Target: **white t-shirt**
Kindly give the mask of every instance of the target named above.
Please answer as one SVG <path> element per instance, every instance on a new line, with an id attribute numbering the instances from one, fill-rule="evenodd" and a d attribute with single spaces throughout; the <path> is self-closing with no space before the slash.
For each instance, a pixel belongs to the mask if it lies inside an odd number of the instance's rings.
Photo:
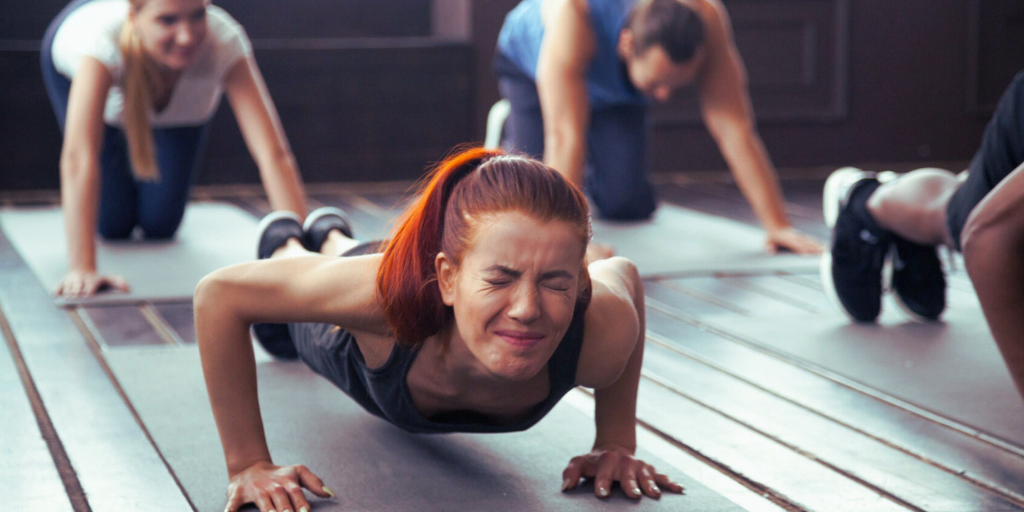
<path id="1" fill-rule="evenodd" d="M 222 96 L 224 78 L 232 66 L 241 58 L 250 58 L 252 54 L 251 44 L 241 25 L 221 8 L 211 5 L 207 9 L 208 32 L 193 64 L 184 70 L 174 88 L 168 104 L 159 114 L 150 109 L 151 127 L 187 126 L 203 124 L 212 117 Z M 124 96 L 123 71 L 123 60 L 119 45 L 120 35 L 129 11 L 129 0 L 94 0 L 78 8 L 67 17 L 56 32 L 52 48 L 52 58 L 57 71 L 72 80 L 84 56 L 93 57 L 105 65 L 114 79 L 104 108 L 104 122 L 112 126 L 121 127 Z"/>

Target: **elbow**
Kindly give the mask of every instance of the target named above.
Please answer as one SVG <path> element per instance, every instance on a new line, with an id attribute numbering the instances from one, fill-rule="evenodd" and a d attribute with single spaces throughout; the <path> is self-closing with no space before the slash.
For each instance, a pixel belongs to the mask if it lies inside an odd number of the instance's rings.
<path id="1" fill-rule="evenodd" d="M 59 163 L 60 175 L 62 181 L 78 182 L 91 176 L 89 170 L 95 166 L 91 155 L 85 154 L 85 152 L 73 150 L 64 150 L 61 154 Z"/>
<path id="2" fill-rule="evenodd" d="M 203 277 L 196 286 L 193 296 L 193 304 L 194 320 L 198 331 L 212 318 L 217 315 L 217 311 L 223 308 L 226 304 L 226 281 L 221 277 L 222 271 L 216 271 Z M 198 340 L 201 344 L 205 338 L 198 335 Z"/>

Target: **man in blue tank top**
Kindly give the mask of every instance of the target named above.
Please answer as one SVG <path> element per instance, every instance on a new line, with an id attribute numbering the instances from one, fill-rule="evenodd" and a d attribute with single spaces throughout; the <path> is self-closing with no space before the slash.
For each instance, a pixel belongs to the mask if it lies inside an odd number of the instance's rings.
<path id="1" fill-rule="evenodd" d="M 571 182 L 585 187 L 603 218 L 622 220 L 641 219 L 651 216 L 656 206 L 654 191 L 648 180 L 651 132 L 648 111 L 648 100 L 666 101 L 673 90 L 690 83 L 697 85 L 703 118 L 742 190 L 767 231 L 770 250 L 783 248 L 800 253 L 818 253 L 822 245 L 793 228 L 785 212 L 776 173 L 755 127 L 743 63 L 735 47 L 727 12 L 719 0 L 524 0 L 508 14 L 498 39 L 495 67 L 502 96 L 510 101 L 512 110 L 506 125 L 505 138 L 511 149 L 542 157 L 545 163 L 565 174 Z"/>

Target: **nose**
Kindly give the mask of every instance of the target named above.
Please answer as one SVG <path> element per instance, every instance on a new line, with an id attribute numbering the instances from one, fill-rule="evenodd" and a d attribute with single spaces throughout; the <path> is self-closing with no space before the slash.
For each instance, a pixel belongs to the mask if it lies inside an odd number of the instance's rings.
<path id="1" fill-rule="evenodd" d="M 509 317 L 521 323 L 527 324 L 539 318 L 541 311 L 541 307 L 539 301 L 539 290 L 532 286 L 521 286 L 515 293 L 507 313 Z"/>
<path id="2" fill-rule="evenodd" d="M 196 30 L 191 23 L 182 23 L 177 30 L 175 37 L 175 43 L 180 46 L 190 46 L 195 42 L 196 36 Z"/>

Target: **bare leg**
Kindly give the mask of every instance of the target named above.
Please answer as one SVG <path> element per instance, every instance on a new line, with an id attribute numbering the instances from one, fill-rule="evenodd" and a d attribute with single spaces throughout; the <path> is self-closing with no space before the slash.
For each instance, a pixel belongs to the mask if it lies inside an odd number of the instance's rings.
<path id="1" fill-rule="evenodd" d="M 909 241 L 923 245 L 941 245 L 954 246 L 946 223 L 946 208 L 951 196 L 956 190 L 960 182 L 956 175 L 946 170 L 931 168 L 926 168 L 913 171 L 879 187 L 867 201 L 867 208 L 873 219 L 883 228 Z"/>
<path id="2" fill-rule="evenodd" d="M 310 251 L 306 250 L 299 239 L 295 238 L 290 238 L 281 246 L 276 249 L 271 256 L 271 258 L 276 258 L 293 257 L 312 254 Z"/>
<path id="3" fill-rule="evenodd" d="M 339 256 L 349 249 L 356 246 L 359 242 L 347 237 L 338 230 L 332 230 L 328 235 L 321 248 L 320 254 L 334 256 Z M 291 257 L 307 255 L 314 253 L 306 249 L 299 240 L 295 238 L 291 238 L 271 255 L 271 258 Z"/>
<path id="4" fill-rule="evenodd" d="M 321 247 L 321 254 L 333 256 L 340 256 L 346 251 L 358 245 L 359 242 L 344 235 L 338 230 L 331 230 Z"/>
<path id="5" fill-rule="evenodd" d="M 1024 165 L 1018 167 L 983 199 L 972 212 L 965 226 L 962 237 L 965 265 L 978 296 L 987 322 L 1020 393 L 1024 397 L 1024 322 L 1020 322 L 1024 314 L 1024 200 Z"/>

